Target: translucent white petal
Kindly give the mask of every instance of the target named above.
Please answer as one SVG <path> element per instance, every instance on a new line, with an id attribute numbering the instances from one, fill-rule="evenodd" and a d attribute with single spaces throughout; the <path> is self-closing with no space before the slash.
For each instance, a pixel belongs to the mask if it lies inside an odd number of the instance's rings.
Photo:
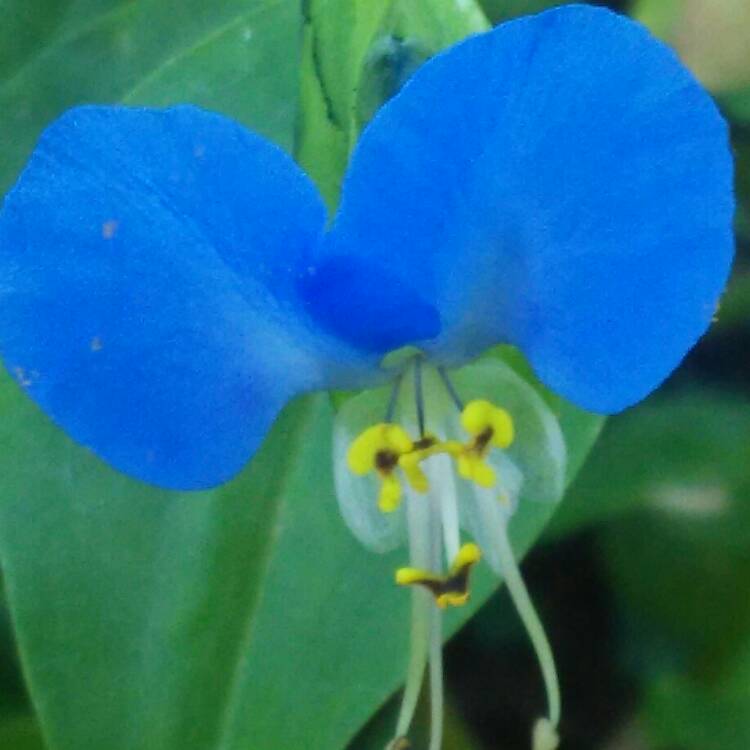
<path id="1" fill-rule="evenodd" d="M 378 509 L 377 500 L 380 488 L 378 477 L 373 473 L 364 477 L 354 475 L 348 468 L 347 453 L 352 441 L 365 429 L 384 420 L 391 392 L 387 388 L 364 392 L 347 400 L 339 410 L 334 420 L 333 439 L 334 482 L 339 507 L 345 522 L 357 539 L 367 548 L 378 553 L 388 552 L 403 544 L 406 539 L 406 529 L 404 503 L 393 513 L 383 513 Z"/>
<path id="2" fill-rule="evenodd" d="M 461 525 L 478 544 L 491 568 L 500 575 L 504 573 L 497 543 L 519 503 L 525 501 L 557 502 L 563 496 L 566 458 L 565 443 L 556 418 L 537 392 L 508 366 L 498 359 L 488 358 L 449 375 L 458 394 L 465 403 L 476 398 L 486 399 L 508 411 L 514 421 L 515 439 L 507 450 L 493 448 L 486 458 L 497 476 L 497 485 L 489 490 L 467 481 L 456 478 Z M 454 439 L 467 440 L 461 428 L 456 408 L 450 413 L 445 431 Z"/>
<path id="3" fill-rule="evenodd" d="M 510 490 L 516 482 L 516 477 L 502 478 L 503 468 L 508 471 L 508 458 L 520 472 L 522 479 L 518 494 L 518 501 L 558 502 L 563 495 L 566 463 L 566 447 L 557 419 L 539 394 L 509 366 L 496 357 L 489 357 L 450 374 L 459 396 L 467 402 L 474 399 L 486 399 L 507 410 L 513 419 L 515 430 L 515 439 L 506 452 L 493 448 L 489 458 L 500 474 L 501 482 Z"/>
<path id="4" fill-rule="evenodd" d="M 503 575 L 502 562 L 498 553 L 498 538 L 503 534 L 509 520 L 515 509 L 516 502 L 508 490 L 503 489 L 499 492 L 497 488 L 489 489 L 464 483 L 460 490 L 459 501 L 461 513 L 461 525 L 480 547 L 485 560 L 497 575 Z M 501 493 L 508 492 L 508 500 L 501 499 Z M 514 466 L 511 471 L 517 472 Z M 508 473 L 502 476 L 508 477 Z"/>

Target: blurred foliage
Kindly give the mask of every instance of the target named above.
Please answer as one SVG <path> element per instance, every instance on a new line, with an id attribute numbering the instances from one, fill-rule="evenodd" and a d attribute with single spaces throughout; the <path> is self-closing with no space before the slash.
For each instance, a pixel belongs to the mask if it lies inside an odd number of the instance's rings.
<path id="1" fill-rule="evenodd" d="M 634 16 L 645 23 L 677 49 L 683 60 L 707 87 L 717 93 L 734 90 L 750 84 L 750 65 L 748 61 L 748 30 L 750 26 L 750 4 L 743 0 L 642 0 L 637 0 L 632 10 Z"/>
<path id="2" fill-rule="evenodd" d="M 2 469 L 16 486 L 0 503 L 1 554 L 26 670 L 52 748 L 203 748 L 216 730 L 220 748 L 379 748 L 392 725 L 393 698 L 351 739 L 395 688 L 404 656 L 406 601 L 388 582 L 395 559 L 372 559 L 349 538 L 329 498 L 309 497 L 310 470 L 324 487 L 330 485 L 326 440 L 310 440 L 291 466 L 283 446 L 307 430 L 324 435 L 331 412 L 324 398 L 293 405 L 267 445 L 267 468 L 251 467 L 235 484 L 196 499 L 142 491 L 134 482 L 114 477 L 58 433 L 3 384 Z M 750 362 L 750 4 L 745 0 L 641 0 L 617 3 L 670 43 L 716 95 L 732 126 L 737 168 L 739 254 L 715 329 L 660 394 L 611 421 L 545 535 L 547 545 L 530 556 L 531 583 L 561 648 L 569 746 L 578 750 L 746 750 L 750 742 Z M 182 0 L 0 0 L 0 192 L 10 185 L 42 127 L 66 106 L 85 101 L 159 104 L 186 100 L 224 111 L 292 149 L 335 205 L 341 173 L 360 128 L 426 56 L 485 24 L 474 2 L 306 0 L 303 15 L 292 0 Z M 448 652 L 450 704 L 446 750 L 527 749 L 529 723 L 541 704 L 536 668 L 506 600 L 495 596 Z M 37 750 L 43 746 L 20 680 L 7 609 L 0 603 L 0 749 Z M 600 424 L 559 403 L 562 420 L 580 464 Z M 493 22 L 560 4 L 546 0 L 483 0 L 480 4 Z M 516 532 L 521 546 L 529 546 L 547 518 L 531 513 Z M 489 579 L 480 577 L 474 610 L 492 590 Z M 247 501 L 254 493 L 264 496 L 262 508 Z M 98 727 L 99 744 L 90 745 L 92 726 Z M 56 472 L 50 456 L 69 473 Z M 475 671 L 466 675 L 467 653 Z"/>

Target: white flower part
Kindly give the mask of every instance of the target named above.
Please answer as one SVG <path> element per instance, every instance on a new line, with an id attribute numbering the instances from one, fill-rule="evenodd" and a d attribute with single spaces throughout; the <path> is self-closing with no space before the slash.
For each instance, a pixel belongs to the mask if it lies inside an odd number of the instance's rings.
<path id="1" fill-rule="evenodd" d="M 396 749 L 399 738 L 404 738 L 408 734 L 418 703 L 428 656 L 428 649 L 432 627 L 432 611 L 434 607 L 431 595 L 420 587 L 415 587 L 412 591 L 412 614 L 410 640 L 410 657 L 401 705 L 399 712 L 394 740 L 387 747 Z M 407 487 L 406 507 L 409 543 L 410 565 L 417 568 L 429 569 L 432 565 L 433 552 L 432 548 L 430 506 L 422 497 L 418 498 L 412 489 Z"/>
<path id="2" fill-rule="evenodd" d="M 341 514 L 347 526 L 362 545 L 371 551 L 382 554 L 393 550 L 405 544 L 407 536 L 404 503 L 396 510 L 390 513 L 382 513 L 378 507 L 379 479 L 374 471 L 364 477 L 355 475 L 349 469 L 347 455 L 350 445 L 358 435 L 368 427 L 383 421 L 390 395 L 388 389 L 379 389 L 361 393 L 349 399 L 343 404 L 334 418 L 333 435 L 333 453 L 334 485 Z"/>
<path id="3" fill-rule="evenodd" d="M 536 723 L 533 730 L 532 739 L 532 746 L 533 750 L 556 750 L 559 745 L 559 735 L 549 720 L 545 718 L 541 718 Z"/>
<path id="4" fill-rule="evenodd" d="M 567 455 L 565 443 L 557 418 L 536 390 L 516 373 L 512 368 L 496 357 L 487 357 L 481 361 L 461 369 L 454 374 L 452 380 L 459 394 L 467 401 L 475 399 L 485 399 L 506 410 L 512 417 L 515 435 L 512 444 L 500 454 L 511 460 L 523 477 L 518 500 L 548 503 L 556 503 L 561 499 L 564 489 Z M 498 449 L 493 449 L 490 455 L 490 462 L 498 453 Z"/>
<path id="5" fill-rule="evenodd" d="M 460 547 L 460 533 L 459 512 L 457 494 L 457 482 L 460 481 L 456 475 L 454 463 L 448 455 L 436 455 L 425 460 L 422 467 L 430 483 L 430 492 L 431 500 L 435 505 L 437 516 L 437 521 L 442 532 L 442 545 L 445 555 L 445 567 L 449 569 L 458 555 Z M 440 562 L 435 569 L 440 570 Z M 419 500 L 426 501 L 423 495 Z M 414 501 L 410 496 L 410 502 Z"/>
<path id="6" fill-rule="evenodd" d="M 489 358 L 450 374 L 458 395 L 467 403 L 474 399 L 485 399 L 506 410 L 511 416 L 514 426 L 514 440 L 506 450 L 492 447 L 486 459 L 495 471 L 498 483 L 489 490 L 460 478 L 456 479 L 461 525 L 480 547 L 487 562 L 497 574 L 503 575 L 502 562 L 498 550 L 497 539 L 506 532 L 507 524 L 521 502 L 531 501 L 557 503 L 563 495 L 566 464 L 566 450 L 563 436 L 556 418 L 539 394 L 510 367 L 497 358 Z M 464 442 L 467 438 L 460 425 L 459 416 L 454 408 L 444 429 L 450 438 Z"/>

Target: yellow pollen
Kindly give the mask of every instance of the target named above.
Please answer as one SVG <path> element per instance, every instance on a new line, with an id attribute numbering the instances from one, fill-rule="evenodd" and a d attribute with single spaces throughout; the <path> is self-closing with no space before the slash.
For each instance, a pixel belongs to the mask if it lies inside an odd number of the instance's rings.
<path id="1" fill-rule="evenodd" d="M 462 427 L 474 438 L 458 451 L 450 453 L 456 458 L 459 475 L 487 489 L 495 486 L 497 479 L 495 472 L 486 460 L 491 447 L 506 448 L 513 442 L 514 430 L 512 418 L 508 412 L 486 400 L 473 400 L 467 404 L 461 414 Z"/>
<path id="2" fill-rule="evenodd" d="M 420 465 L 422 461 L 430 457 L 444 452 L 443 444 L 433 435 L 427 434 L 414 443 L 412 451 L 402 455 L 399 459 L 399 464 L 411 486 L 416 492 L 425 493 L 429 490 L 429 482 Z"/>
<path id="3" fill-rule="evenodd" d="M 507 448 L 512 442 L 514 438 L 514 430 L 512 418 L 507 411 L 485 400 L 473 400 L 466 405 L 461 415 L 461 423 L 465 430 L 474 437 L 477 447 L 484 451 L 488 450 L 490 444 L 502 449 Z"/>
<path id="4" fill-rule="evenodd" d="M 471 569 L 481 558 L 480 548 L 475 543 L 467 543 L 461 547 L 447 576 L 416 568 L 408 567 L 401 568 L 396 571 L 395 578 L 396 583 L 400 585 L 421 585 L 432 593 L 435 598 L 436 604 L 441 608 L 463 606 L 470 598 L 469 581 Z"/>
<path id="5" fill-rule="evenodd" d="M 363 476 L 375 469 L 382 470 L 382 466 L 377 465 L 378 458 L 384 455 L 395 454 L 397 459 L 401 454 L 409 452 L 413 449 L 413 443 L 404 429 L 399 425 L 388 423 L 379 423 L 366 429 L 352 442 L 347 455 L 347 459 L 350 470 L 357 475 Z"/>
<path id="6" fill-rule="evenodd" d="M 360 477 L 375 471 L 381 480 L 378 504 L 382 512 L 392 512 L 399 507 L 403 493 L 403 487 L 395 472 L 400 468 L 409 485 L 415 492 L 426 493 L 430 489 L 429 481 L 421 466 L 422 462 L 435 455 L 446 454 L 455 459 L 459 476 L 484 488 L 493 488 L 497 482 L 496 472 L 486 459 L 492 447 L 507 448 L 515 438 L 513 420 L 507 411 L 485 400 L 478 399 L 468 403 L 461 413 L 461 424 L 472 438 L 466 445 L 454 440 L 442 441 L 435 436 L 427 434 L 413 441 L 402 426 L 392 423 L 379 423 L 367 428 L 355 438 L 348 450 L 347 461 L 350 470 Z"/>
<path id="7" fill-rule="evenodd" d="M 364 430 L 352 443 L 347 454 L 347 462 L 350 470 L 355 474 L 361 476 L 376 471 L 382 481 L 378 501 L 379 508 L 384 512 L 392 512 L 398 508 L 402 497 L 402 487 L 394 472 L 398 465 L 401 457 L 413 450 L 414 445 L 405 430 L 397 424 L 379 423 Z"/>
<path id="8" fill-rule="evenodd" d="M 463 478 L 474 482 L 482 487 L 489 488 L 494 487 L 496 480 L 496 476 L 492 467 L 486 462 L 482 456 L 478 454 L 470 447 L 457 458 L 457 466 L 459 474 Z"/>
<path id="9" fill-rule="evenodd" d="M 400 483 L 396 477 L 391 474 L 387 474 L 382 477 L 382 481 L 378 499 L 378 506 L 382 512 L 387 513 L 395 511 L 400 505 L 402 493 L 402 488 Z"/>

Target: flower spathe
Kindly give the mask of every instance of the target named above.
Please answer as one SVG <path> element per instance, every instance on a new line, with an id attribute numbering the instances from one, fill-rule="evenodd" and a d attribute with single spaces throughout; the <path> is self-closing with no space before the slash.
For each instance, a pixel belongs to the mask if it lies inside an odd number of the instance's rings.
<path id="1" fill-rule="evenodd" d="M 255 452 L 278 412 L 290 398 L 316 389 L 374 387 L 403 371 L 380 366 L 385 355 L 404 346 L 418 347 L 429 368 L 454 368 L 470 362 L 492 345 L 504 341 L 521 349 L 545 385 L 582 407 L 606 413 L 620 410 L 644 397 L 668 375 L 711 322 L 733 258 L 732 164 L 725 125 L 711 100 L 671 52 L 639 25 L 605 10 L 573 5 L 511 22 L 460 43 L 426 63 L 369 124 L 353 154 L 331 229 L 317 189 L 287 154 L 228 118 L 188 106 L 160 110 L 117 107 L 80 107 L 65 114 L 46 130 L 0 213 L 0 354 L 20 385 L 58 425 L 117 469 L 154 484 L 183 490 L 208 487 L 231 479 Z M 515 469 L 483 463 L 502 446 L 475 443 L 458 464 L 461 481 L 492 487 Z M 484 414 L 494 419 L 517 417 L 500 398 Z M 411 468 L 416 472 L 455 458 L 435 452 Z M 398 504 L 392 482 L 384 504 Z M 524 440 L 517 424 L 508 447 Z M 518 463 L 520 490 L 530 480 Z M 495 554 L 477 539 L 486 558 Z M 467 403 L 483 396 L 467 392 Z"/>

